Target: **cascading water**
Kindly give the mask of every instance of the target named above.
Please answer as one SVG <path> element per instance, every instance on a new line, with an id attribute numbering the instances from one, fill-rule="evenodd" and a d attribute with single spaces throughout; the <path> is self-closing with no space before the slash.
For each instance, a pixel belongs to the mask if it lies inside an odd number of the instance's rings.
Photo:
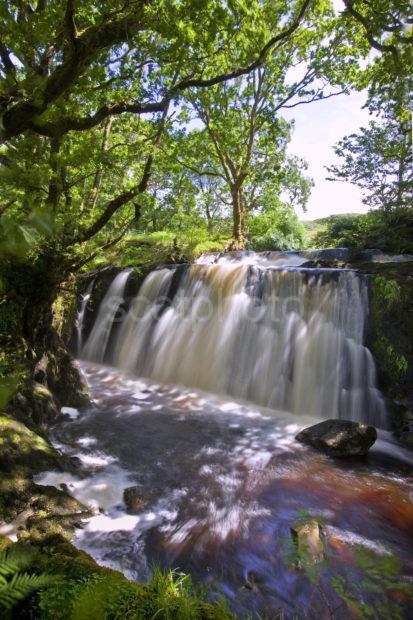
<path id="1" fill-rule="evenodd" d="M 82 349 L 83 341 L 82 339 L 84 319 L 87 307 L 88 302 L 91 296 L 95 280 L 94 277 L 89 284 L 85 292 L 81 297 L 81 303 L 76 322 L 77 344 L 77 352 L 79 355 Z"/>
<path id="2" fill-rule="evenodd" d="M 330 609 L 338 620 L 345 620 L 359 611 L 354 602 L 359 600 L 375 614 L 411 618 L 411 604 L 407 600 L 399 614 L 399 600 L 385 586 L 379 567 L 394 554 L 401 566 L 391 583 L 408 583 L 413 574 L 413 504 L 410 492 L 412 456 L 381 431 L 366 460 L 342 463 L 296 442 L 296 432 L 324 417 L 344 417 L 384 425 L 384 402 L 376 386 L 373 357 L 363 343 L 368 309 L 368 279 L 353 270 L 309 267 L 326 259 L 325 252 L 315 256 L 301 252 L 204 256 L 198 264 L 159 268 L 148 275 L 136 295 L 137 278 L 128 271 L 117 274 L 109 287 L 103 288 L 108 271 L 96 283 L 90 303 L 84 305 L 82 357 L 91 360 L 79 362 L 95 406 L 79 413 L 60 416 L 52 430 L 53 443 L 75 464 L 80 462 L 79 471 L 51 471 L 36 479 L 36 484 L 63 485 L 95 514 L 75 532 L 74 543 L 104 565 L 122 570 L 132 581 L 147 581 L 155 564 L 163 569 L 176 568 L 190 574 L 195 583 L 209 584 L 213 596 L 224 594 L 237 617 L 324 617 Z M 321 524 L 324 557 L 317 589 L 303 563 L 294 571 L 291 566 L 296 550 L 290 531 L 308 519 Z M 329 249 L 332 261 L 346 258 Z M 345 584 L 345 598 L 338 591 L 336 583 Z M 373 562 L 379 569 L 372 575 Z"/>
<path id="3" fill-rule="evenodd" d="M 248 400 L 275 409 L 325 418 L 341 417 L 385 426 L 385 403 L 376 385 L 375 367 L 371 352 L 363 345 L 366 319 L 368 311 L 367 284 L 364 278 L 352 270 L 278 266 L 280 261 L 298 265 L 297 255 L 257 264 L 256 255 L 245 262 L 227 261 L 221 257 L 212 265 L 204 258 L 201 264 L 159 269 L 148 275 L 117 329 L 110 351 L 106 351 L 111 331 L 129 273 L 125 271 L 116 277 L 102 302 L 92 331 L 82 352 L 82 358 L 100 362 L 104 360 L 138 375 L 167 383 L 177 383 Z"/>
<path id="4" fill-rule="evenodd" d="M 86 342 L 81 352 L 81 356 L 85 359 L 92 359 L 97 362 L 103 362 L 110 335 L 115 317 L 123 300 L 123 295 L 128 278 L 132 270 L 128 269 L 118 274 L 114 279 L 101 303 L 95 322 Z"/>

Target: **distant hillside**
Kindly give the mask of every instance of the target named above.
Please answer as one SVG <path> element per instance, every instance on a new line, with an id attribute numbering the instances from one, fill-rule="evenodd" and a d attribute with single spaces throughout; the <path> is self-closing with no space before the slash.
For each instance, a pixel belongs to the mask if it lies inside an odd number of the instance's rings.
<path id="1" fill-rule="evenodd" d="M 352 213 L 347 213 L 343 214 L 336 214 L 330 215 L 326 217 L 308 221 L 302 221 L 305 231 L 305 244 L 307 248 L 312 248 L 314 243 L 314 239 L 318 233 L 322 232 L 326 230 L 328 224 L 333 220 L 338 218 L 349 217 L 356 217 L 360 214 Z"/>

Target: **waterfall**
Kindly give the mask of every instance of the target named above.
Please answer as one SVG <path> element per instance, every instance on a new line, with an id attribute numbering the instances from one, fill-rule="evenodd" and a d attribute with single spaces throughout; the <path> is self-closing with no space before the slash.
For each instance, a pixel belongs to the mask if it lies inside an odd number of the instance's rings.
<path id="1" fill-rule="evenodd" d="M 341 418 L 368 422 L 384 426 L 386 413 L 383 399 L 377 387 L 374 361 L 370 352 L 363 344 L 368 307 L 367 280 L 352 270 L 338 269 L 312 269 L 299 266 L 274 266 L 268 260 L 263 267 L 254 258 L 250 261 L 225 260 L 221 257 L 213 263 L 203 260 L 200 264 L 158 269 L 147 276 L 119 328 L 109 355 L 113 365 L 165 383 L 177 383 L 248 400 L 267 407 L 325 418 Z M 102 361 L 114 315 L 119 305 L 109 299 L 116 294 L 119 298 L 121 285 L 127 277 L 124 272 L 116 277 L 102 303 L 93 329 L 82 355 L 91 360 Z M 290 264 L 297 264 L 297 257 L 291 256 Z M 284 264 L 289 262 L 284 255 Z"/>
<path id="2" fill-rule="evenodd" d="M 94 277 L 89 284 L 85 292 L 81 297 L 81 303 L 79 311 L 77 316 L 76 323 L 77 347 L 77 354 L 80 355 L 82 348 L 82 339 L 84 318 L 85 316 L 87 304 L 91 296 L 95 280 Z"/>
<path id="3" fill-rule="evenodd" d="M 81 357 L 84 359 L 90 359 L 100 363 L 104 361 L 106 350 L 115 319 L 120 306 L 124 300 L 124 291 L 129 276 L 132 270 L 128 269 L 120 273 L 115 277 L 101 303 L 99 309 L 94 325 L 84 346 L 81 351 Z"/>

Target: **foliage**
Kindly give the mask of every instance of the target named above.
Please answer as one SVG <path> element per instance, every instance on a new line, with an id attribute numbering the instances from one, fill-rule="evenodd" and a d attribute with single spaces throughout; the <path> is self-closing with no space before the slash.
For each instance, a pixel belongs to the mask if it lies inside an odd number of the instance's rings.
<path id="1" fill-rule="evenodd" d="M 0 609 L 7 610 L 13 609 L 20 602 L 36 591 L 49 587 L 56 581 L 55 577 L 45 574 L 38 575 L 25 572 L 31 565 L 35 556 L 35 552 L 28 547 L 24 547 L 15 545 L 3 551 L 0 551 Z"/>
<path id="2" fill-rule="evenodd" d="M 395 281 L 387 278 L 383 276 L 376 276 L 374 281 L 374 285 L 376 290 L 377 295 L 381 298 L 385 305 L 387 310 L 391 310 L 394 305 L 398 303 L 401 299 L 401 288 L 399 284 Z"/>
<path id="3" fill-rule="evenodd" d="M 359 134 L 352 134 L 342 139 L 334 148 L 336 155 L 344 162 L 327 168 L 330 175 L 329 180 L 345 180 L 360 187 L 364 194 L 363 202 L 371 208 L 380 208 L 387 211 L 410 207 L 413 202 L 413 163 L 412 132 L 411 122 L 395 120 L 391 118 L 381 122 L 371 121 L 368 127 L 360 129 Z"/>
<path id="4" fill-rule="evenodd" d="M 329 547 L 327 538 L 320 538 L 320 550 L 323 549 L 322 556 L 314 556 L 314 549 L 311 551 L 304 538 L 299 544 L 289 541 L 290 551 L 287 556 L 287 563 L 300 568 L 313 588 L 313 595 L 317 592 L 323 611 L 327 609 L 329 618 L 353 617 L 364 619 L 393 618 L 401 620 L 405 617 L 406 605 L 411 599 L 413 592 L 412 584 L 402 579 L 403 570 L 400 562 L 395 555 L 388 553 L 381 554 L 362 545 L 351 545 L 352 560 L 351 565 L 338 567 Z M 318 516 L 316 521 L 305 511 L 300 511 L 301 515 L 297 524 L 315 524 L 323 529 L 323 521 Z M 305 610 L 305 617 L 314 618 L 320 617 L 316 606 Z"/>
<path id="5" fill-rule="evenodd" d="M 313 239 L 313 247 L 347 247 L 359 249 L 372 248 L 390 252 L 403 253 L 413 253 L 413 208 L 397 209 L 389 213 L 380 210 L 372 211 L 364 215 L 335 215 L 316 221 L 324 226 L 323 230 L 317 233 Z"/>
<path id="6" fill-rule="evenodd" d="M 15 9 L 13 3 L 2 4 L 0 64 L 2 145 L 0 149 L 2 226 L 6 240 L 12 225 L 18 229 L 19 239 L 2 244 L 9 254 L 19 253 L 26 242 L 32 243 L 32 254 L 48 252 L 63 259 L 65 275 L 99 250 L 116 243 L 151 202 L 151 197 L 146 191 L 163 136 L 171 130 L 175 107 L 190 88 L 206 88 L 239 75 L 245 75 L 264 62 L 270 49 L 276 44 L 282 50 L 310 12 L 322 16 L 323 3 L 297 2 L 286 11 L 283 3 L 276 0 L 248 3 L 237 0 L 226 8 L 220 0 L 183 0 L 170 4 L 157 0 L 150 2 L 131 0 L 125 3 L 115 2 L 109 12 L 104 4 L 97 6 L 92 2 L 78 3 L 26 3 Z M 38 213 L 41 220 L 48 219 L 48 226 L 32 235 L 32 222 Z M 287 17 L 286 28 L 280 29 L 281 17 Z"/>
<path id="7" fill-rule="evenodd" d="M 364 620 L 372 618 L 391 618 L 395 620 L 400 620 L 404 618 L 403 604 L 410 599 L 413 592 L 411 584 L 400 580 L 401 569 L 400 564 L 394 556 L 389 554 L 380 555 L 360 545 L 355 546 L 354 563 L 358 578 L 346 576 L 332 577 L 332 584 L 342 600 L 346 602 L 349 608 L 357 611 L 358 616 Z"/>
<path id="8" fill-rule="evenodd" d="M 289 88 L 285 83 L 285 74 L 289 65 L 284 58 L 273 58 L 274 65 L 284 62 L 283 73 L 273 80 L 274 70 L 268 67 L 253 73 L 245 79 L 235 81 L 231 86 L 224 85 L 193 98 L 193 105 L 199 118 L 205 127 L 198 131 L 193 144 L 192 159 L 187 158 L 183 164 L 191 171 L 193 177 L 198 176 L 208 220 L 211 221 L 211 207 L 221 204 L 221 213 L 225 214 L 225 205 L 232 220 L 232 237 L 241 246 L 245 235 L 245 218 L 257 212 L 275 211 L 280 204 L 280 196 L 284 193 L 287 204 L 304 208 L 313 182 L 304 176 L 306 165 L 300 158 L 287 157 L 286 150 L 290 137 L 291 125 L 276 116 Z"/>
<path id="9" fill-rule="evenodd" d="M 83 620 L 87 618 L 104 617 L 111 619 L 131 618 L 142 619 L 162 618 L 166 620 L 193 620 L 204 618 L 231 618 L 229 612 L 222 606 L 216 608 L 205 602 L 193 588 L 189 576 L 172 571 L 164 573 L 155 567 L 153 576 L 147 587 L 130 583 L 119 574 L 109 575 L 97 579 L 89 583 L 74 603 L 71 620 Z"/>
<path id="10" fill-rule="evenodd" d="M 113 571 L 107 571 L 99 575 L 95 574 L 80 580 L 66 580 L 58 586 L 51 587 L 40 595 L 38 604 L 39 620 L 92 620 L 99 617 L 109 620 L 150 620 L 156 618 L 167 620 L 230 620 L 233 616 L 222 601 L 215 605 L 207 602 L 204 594 L 193 587 L 189 576 L 172 571 L 162 572 L 159 568 L 155 568 L 151 581 L 146 585 L 131 583 L 122 575 Z"/>
<path id="11" fill-rule="evenodd" d="M 276 250 L 284 250 L 304 247 L 304 227 L 299 221 L 297 216 L 292 208 L 282 204 L 278 209 L 269 210 L 260 215 L 250 215 L 246 220 L 246 231 L 249 241 L 249 248 L 257 251 Z"/>
<path id="12" fill-rule="evenodd" d="M 345 180 L 362 188 L 364 196 L 363 202 L 372 208 L 378 208 L 388 211 L 411 207 L 413 194 L 411 96 L 413 85 L 413 29 L 410 3 L 406 0 L 382 0 L 372 3 L 362 0 L 343 0 L 346 7 L 343 17 L 348 26 L 353 27 L 355 36 L 364 36 L 372 47 L 379 52 L 370 58 L 363 69 L 359 68 L 354 77 L 353 86 L 359 90 L 367 89 L 366 108 L 378 117 L 358 132 L 345 137 L 333 148 L 340 162 L 327 168 L 331 175 L 330 180 Z"/>
<path id="13" fill-rule="evenodd" d="M 393 385 L 402 383 L 406 375 L 408 368 L 408 363 L 404 355 L 396 351 L 391 341 L 385 336 L 380 336 L 373 345 L 373 351 L 376 357 L 380 360 L 385 360 L 385 367 Z M 397 392 L 394 396 L 398 396 Z"/>
<path id="14" fill-rule="evenodd" d="M 20 607 L 18 611 L 29 612 L 31 617 L 40 620 L 93 620 L 100 617 L 109 620 L 151 620 L 158 617 L 167 620 L 235 620 L 222 598 L 210 603 L 207 589 L 193 585 L 189 576 L 174 570 L 163 571 L 156 566 L 149 584 L 131 583 L 119 572 L 97 565 L 91 557 L 55 536 L 54 543 L 38 548 L 22 543 L 12 544 L 9 540 L 4 546 L 0 538 L 0 617 L 9 618 L 7 610 L 14 609 L 16 604 L 30 596 Z M 3 595 L 3 580 L 7 586 Z"/>
<path id="15" fill-rule="evenodd" d="M 412 355 L 411 323 L 404 318 L 409 315 L 413 290 L 405 281 L 402 286 L 393 276 L 374 276 L 371 288 L 371 300 L 372 324 L 374 335 L 370 346 L 377 361 L 383 382 L 386 386 L 390 395 L 396 399 L 402 398 L 409 389 L 409 378 Z"/>

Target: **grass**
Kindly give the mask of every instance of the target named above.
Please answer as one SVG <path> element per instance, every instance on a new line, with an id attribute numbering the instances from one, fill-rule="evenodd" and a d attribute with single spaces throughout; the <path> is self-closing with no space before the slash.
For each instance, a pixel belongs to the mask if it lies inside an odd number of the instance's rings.
<path id="1" fill-rule="evenodd" d="M 130 582 L 119 572 L 100 566 L 87 554 L 74 548 L 70 543 L 57 537 L 51 538 L 47 544 L 37 545 L 22 543 L 12 543 L 6 538 L 0 536 L 0 618 L 29 617 L 37 620 L 144 620 L 235 620 L 235 616 L 230 612 L 224 599 L 213 602 L 208 601 L 208 590 L 193 585 L 190 576 L 175 570 L 163 571 L 158 567 L 154 568 L 151 581 L 146 584 Z"/>

